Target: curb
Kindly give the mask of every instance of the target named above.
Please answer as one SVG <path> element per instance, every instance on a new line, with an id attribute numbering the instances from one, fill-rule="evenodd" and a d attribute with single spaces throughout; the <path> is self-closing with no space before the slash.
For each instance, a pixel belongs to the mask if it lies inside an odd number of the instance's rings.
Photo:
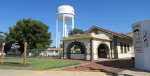
<path id="1" fill-rule="evenodd" d="M 88 62 L 90 63 L 84 63 L 77 65 L 70 66 L 59 68 L 49 69 L 52 70 L 61 70 L 67 68 L 77 67 L 87 65 L 93 62 Z"/>

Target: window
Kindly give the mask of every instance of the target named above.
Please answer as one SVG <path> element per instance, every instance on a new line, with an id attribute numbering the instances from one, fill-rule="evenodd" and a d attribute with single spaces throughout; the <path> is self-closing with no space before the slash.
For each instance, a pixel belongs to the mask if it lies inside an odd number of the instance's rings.
<path id="1" fill-rule="evenodd" d="M 124 53 L 127 53 L 127 46 L 128 45 L 124 44 Z"/>
<path id="2" fill-rule="evenodd" d="M 58 51 L 54 51 L 57 53 L 58 53 Z"/>
<path id="3" fill-rule="evenodd" d="M 139 29 L 135 29 L 134 32 L 136 40 L 140 40 L 140 30 Z"/>
<path id="4" fill-rule="evenodd" d="M 123 52 L 123 43 L 120 43 L 121 51 L 122 54 Z"/>

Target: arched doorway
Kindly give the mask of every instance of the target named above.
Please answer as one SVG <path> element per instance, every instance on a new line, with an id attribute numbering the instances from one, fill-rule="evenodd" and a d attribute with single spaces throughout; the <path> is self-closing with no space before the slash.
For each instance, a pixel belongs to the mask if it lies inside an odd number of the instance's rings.
<path id="1" fill-rule="evenodd" d="M 75 42 L 70 43 L 67 48 L 67 57 L 71 59 L 85 59 L 85 53 L 86 49 L 83 43 L 75 41 Z"/>
<path id="2" fill-rule="evenodd" d="M 107 58 L 108 52 L 109 54 L 109 49 L 107 45 L 105 44 L 100 44 L 98 48 L 98 57 L 101 58 Z"/>

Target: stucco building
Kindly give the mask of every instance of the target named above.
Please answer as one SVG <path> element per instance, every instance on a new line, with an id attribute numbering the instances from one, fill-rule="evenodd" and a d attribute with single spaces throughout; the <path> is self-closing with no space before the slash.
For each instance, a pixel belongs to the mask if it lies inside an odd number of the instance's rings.
<path id="1" fill-rule="evenodd" d="M 60 48 L 47 48 L 46 50 L 41 52 L 40 55 L 41 56 L 47 56 L 54 57 L 58 57 L 62 54 L 62 50 L 64 49 Z"/>
<path id="2" fill-rule="evenodd" d="M 133 30 L 134 34 L 133 39 L 134 37 L 134 41 L 135 55 L 135 66 L 136 68 L 150 71 L 150 20 L 142 20 L 144 21 L 140 21 L 133 24 L 132 25 Z"/>
<path id="3" fill-rule="evenodd" d="M 63 56 L 64 58 L 75 59 L 81 59 L 95 61 L 93 60 L 98 60 L 102 58 L 125 58 L 132 57 L 134 56 L 133 43 L 132 36 L 130 32 L 129 35 L 125 34 L 118 33 L 107 30 L 96 26 L 94 26 L 87 30 L 85 34 L 81 34 L 75 35 L 65 38 L 64 37 L 63 44 Z"/>

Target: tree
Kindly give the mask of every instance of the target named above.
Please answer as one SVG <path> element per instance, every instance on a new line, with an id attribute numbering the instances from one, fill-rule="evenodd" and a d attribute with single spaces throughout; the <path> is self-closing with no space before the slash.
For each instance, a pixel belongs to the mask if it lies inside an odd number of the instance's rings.
<path id="1" fill-rule="evenodd" d="M 27 42 L 28 44 L 28 48 L 31 49 L 38 49 L 47 48 L 52 42 L 52 40 L 50 40 L 51 36 L 51 34 L 52 33 L 48 32 L 48 26 L 42 22 L 40 21 L 29 19 L 22 19 L 18 21 L 14 26 L 10 28 L 8 33 L 6 35 L 6 39 L 7 43 L 13 43 L 17 42 L 18 43 L 22 43 Z"/>
<path id="2" fill-rule="evenodd" d="M 84 34 L 84 31 L 80 29 L 75 28 L 74 30 L 73 28 L 73 30 L 69 32 L 69 36 L 77 34 Z"/>
<path id="3" fill-rule="evenodd" d="M 5 40 L 5 33 L 1 32 L 0 33 L 0 43 L 4 42 Z"/>

